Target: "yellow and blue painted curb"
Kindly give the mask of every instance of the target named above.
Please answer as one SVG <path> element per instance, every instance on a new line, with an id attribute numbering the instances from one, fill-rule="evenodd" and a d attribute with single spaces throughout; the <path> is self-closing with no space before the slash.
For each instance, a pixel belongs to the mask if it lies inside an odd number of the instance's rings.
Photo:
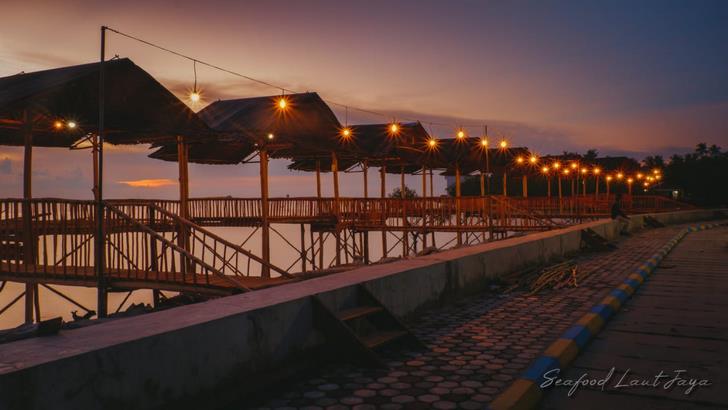
<path id="1" fill-rule="evenodd" d="M 540 386 L 544 383 L 546 373 L 557 368 L 562 370 L 570 364 L 603 327 L 607 322 L 648 278 L 667 254 L 689 233 L 712 228 L 721 225 L 715 223 L 692 226 L 685 228 L 673 237 L 645 262 L 641 265 L 596 305 L 544 351 L 543 355 L 534 361 L 529 368 L 492 402 L 486 409 L 494 410 L 515 409 L 530 409 L 535 408 L 545 392 Z"/>

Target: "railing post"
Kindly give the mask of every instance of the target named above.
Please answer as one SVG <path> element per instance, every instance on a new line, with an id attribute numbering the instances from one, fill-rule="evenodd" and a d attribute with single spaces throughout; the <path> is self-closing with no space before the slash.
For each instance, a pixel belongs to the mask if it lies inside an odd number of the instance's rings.
<path id="1" fill-rule="evenodd" d="M 150 257 L 150 269 L 153 273 L 155 275 L 155 279 L 159 279 L 158 260 L 157 251 L 157 241 L 155 237 L 150 237 L 149 249 Z M 150 229 L 154 230 L 155 220 L 156 217 L 154 208 L 149 205 L 148 210 L 149 225 Z M 152 289 L 153 297 L 153 305 L 155 308 L 159 307 L 161 295 L 160 291 L 157 289 Z"/>
<path id="2" fill-rule="evenodd" d="M 381 225 L 382 233 L 382 242 L 383 258 L 386 258 L 388 255 L 387 238 L 387 220 L 386 193 L 386 165 L 383 163 L 380 168 L 380 185 L 382 204 L 381 208 L 382 218 L 382 227 Z"/>
<path id="3" fill-rule="evenodd" d="M 340 222 L 339 193 L 338 168 L 338 160 L 335 152 L 331 151 L 331 167 L 330 169 L 333 175 L 334 193 L 334 202 L 335 230 L 336 252 L 335 257 L 336 265 L 341 265 L 341 239 Z"/>
<path id="4" fill-rule="evenodd" d="M 462 233 L 460 229 L 461 225 L 461 181 L 460 183 L 461 173 L 459 165 L 460 164 L 456 164 L 455 169 L 455 188 L 456 215 L 457 238 L 457 245 L 460 246 L 462 245 Z"/>
<path id="5" fill-rule="evenodd" d="M 23 263 L 25 272 L 29 274 L 29 268 L 34 265 L 36 245 L 33 233 L 32 208 L 31 200 L 32 198 L 32 143 L 33 137 L 32 133 L 33 123 L 32 113 L 26 111 L 23 113 L 24 143 L 23 193 L 23 204 L 22 208 L 23 218 Z M 34 300 L 38 285 L 33 283 L 25 283 L 25 323 L 33 323 Z"/>
<path id="6" fill-rule="evenodd" d="M 105 249 L 106 245 L 104 227 L 104 220 L 105 206 L 103 202 L 103 150 L 105 127 L 105 46 L 106 27 L 102 25 L 101 30 L 100 63 L 99 66 L 99 108 L 98 131 L 98 171 L 96 213 L 96 233 L 94 249 L 95 253 L 94 261 L 97 279 L 97 318 L 106 318 L 108 306 L 105 273 Z"/>
<path id="7" fill-rule="evenodd" d="M 363 169 L 364 189 L 363 191 L 365 200 L 362 212 L 368 223 L 369 214 L 368 189 L 368 161 L 364 159 L 363 164 Z M 369 230 L 367 229 L 362 233 L 363 237 L 363 254 L 364 264 L 370 264 L 369 249 Z"/>
<path id="8" fill-rule="evenodd" d="M 403 257 L 407 257 L 409 254 L 409 236 L 407 214 L 407 207 L 405 193 L 406 189 L 405 180 L 404 167 L 402 164 L 400 167 L 401 184 L 400 191 L 400 199 L 401 211 L 402 225 L 403 229 L 402 234 Z"/>

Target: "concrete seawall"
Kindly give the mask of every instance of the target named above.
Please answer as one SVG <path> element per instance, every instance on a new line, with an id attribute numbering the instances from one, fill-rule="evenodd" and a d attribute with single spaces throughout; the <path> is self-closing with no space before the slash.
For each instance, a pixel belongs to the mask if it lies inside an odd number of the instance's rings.
<path id="1" fill-rule="evenodd" d="M 414 316 L 422 308 L 483 289 L 489 279 L 580 250 L 581 230 L 590 228 L 610 240 L 618 237 L 617 224 L 610 220 L 600 220 L 566 228 L 385 264 L 368 266 L 339 274 L 131 318 L 117 320 L 44 338 L 25 340 L 0 346 L 0 409 L 92 409 L 149 409 L 197 405 L 209 408 L 225 402 L 227 398 L 255 389 L 312 358 L 324 345 L 324 339 L 314 328 L 310 295 L 317 294 L 331 306 L 344 306 L 351 302 L 356 285 L 363 284 L 398 316 Z M 669 224 L 713 219 L 716 211 L 698 210 L 651 215 L 657 220 Z M 643 216 L 637 215 L 632 218 L 632 229 L 641 228 Z"/>

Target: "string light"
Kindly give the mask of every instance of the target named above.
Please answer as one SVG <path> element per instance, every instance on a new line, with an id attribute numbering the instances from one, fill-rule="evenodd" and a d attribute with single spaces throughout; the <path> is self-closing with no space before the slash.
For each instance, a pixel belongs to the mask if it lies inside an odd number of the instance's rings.
<path id="1" fill-rule="evenodd" d="M 351 137 L 352 133 L 351 129 L 348 127 L 346 127 L 341 130 L 341 135 L 344 139 L 348 139 Z"/>
<path id="2" fill-rule="evenodd" d="M 285 110 L 288 106 L 289 105 L 287 99 L 283 96 L 277 100 L 277 105 L 280 110 Z"/>
<path id="3" fill-rule="evenodd" d="M 55 129 L 59 129 L 63 128 L 63 123 L 60 121 L 55 121 L 53 125 L 53 126 Z"/>
<path id="4" fill-rule="evenodd" d="M 542 166 L 542 171 L 543 173 L 547 173 L 549 172 L 549 168 L 548 166 L 544 166 L 543 168 Z"/>
<path id="5" fill-rule="evenodd" d="M 430 138 L 427 142 L 429 148 L 432 149 L 436 148 L 437 144 L 437 140 L 433 138 Z"/>
<path id="6" fill-rule="evenodd" d="M 462 129 L 458 131 L 457 134 L 456 133 L 458 139 L 462 139 L 465 138 L 465 133 Z"/>
<path id="7" fill-rule="evenodd" d="M 488 140 L 486 138 L 482 138 L 480 142 L 481 146 L 485 148 L 488 147 Z"/>
<path id="8" fill-rule="evenodd" d="M 519 164 L 522 164 L 524 161 L 523 157 L 519 156 L 516 158 L 516 162 Z"/>
<path id="9" fill-rule="evenodd" d="M 556 163 L 552 163 L 554 164 L 552 165 L 554 169 L 558 170 L 561 166 L 562 165 L 558 162 L 554 162 Z"/>
<path id="10" fill-rule="evenodd" d="M 623 177 L 624 176 L 623 173 L 619 172 L 618 174 L 617 172 L 616 178 L 619 180 L 621 180 Z"/>
<path id="11" fill-rule="evenodd" d="M 582 174 L 586 174 L 588 171 L 588 169 L 586 168 L 581 168 L 581 172 Z"/>
<path id="12" fill-rule="evenodd" d="M 397 134 L 400 130 L 400 129 L 399 125 L 395 122 L 394 122 L 389 126 L 389 130 L 391 134 Z"/>
<path id="13" fill-rule="evenodd" d="M 631 177 L 630 176 L 627 180 L 628 183 L 631 184 L 633 183 L 634 179 Z"/>
<path id="14" fill-rule="evenodd" d="M 570 174 L 570 170 L 568 168 L 563 170 L 564 175 L 568 175 Z"/>
<path id="15" fill-rule="evenodd" d="M 610 175 L 608 175 L 607 177 L 606 175 L 606 180 L 609 181 L 610 181 L 614 178 Z"/>
<path id="16" fill-rule="evenodd" d="M 571 163 L 571 165 L 570 165 L 572 169 L 575 169 L 579 166 L 575 163 Z"/>
<path id="17" fill-rule="evenodd" d="M 641 173 L 637 173 L 636 176 L 637 179 L 639 180 L 643 178 L 643 174 Z"/>
<path id="18" fill-rule="evenodd" d="M 273 133 L 269 133 L 267 136 L 268 140 L 273 140 L 275 136 L 274 135 Z"/>
<path id="19" fill-rule="evenodd" d="M 189 98 L 192 103 L 199 103 L 201 100 L 201 94 L 199 90 L 197 88 L 197 81 L 196 64 L 196 60 L 193 59 L 193 63 L 194 83 L 193 88 L 189 95 Z"/>
<path id="20" fill-rule="evenodd" d="M 500 148 L 504 149 L 507 148 L 508 144 L 506 140 L 501 140 L 499 144 Z"/>
<path id="21" fill-rule="evenodd" d="M 67 125 L 69 129 L 75 129 L 77 127 L 77 123 L 73 121 L 69 121 L 68 123 L 67 121 Z"/>
<path id="22" fill-rule="evenodd" d="M 529 159 L 530 163 L 532 164 L 536 164 L 538 160 L 537 156 L 533 155 L 531 155 Z"/>
<path id="23" fill-rule="evenodd" d="M 597 167 L 593 169 L 593 173 L 596 175 L 599 175 L 601 173 L 601 169 Z"/>

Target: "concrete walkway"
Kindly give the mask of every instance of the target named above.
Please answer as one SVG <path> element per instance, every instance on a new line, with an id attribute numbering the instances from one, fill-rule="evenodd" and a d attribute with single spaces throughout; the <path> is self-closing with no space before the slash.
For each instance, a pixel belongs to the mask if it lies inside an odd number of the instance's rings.
<path id="1" fill-rule="evenodd" d="M 431 408 L 446 409 L 457 408 L 481 409 L 515 379 L 544 349 L 573 323 L 671 238 L 681 228 L 672 226 L 664 228 L 643 231 L 620 242 L 616 251 L 582 255 L 576 258 L 579 270 L 592 272 L 578 287 L 545 292 L 534 296 L 516 293 L 507 296 L 483 295 L 426 313 L 410 326 L 429 347 L 426 351 L 393 351 L 385 353 L 389 368 L 380 370 L 353 367 L 339 363 L 327 365 L 309 376 L 293 382 L 284 383 L 284 389 L 268 393 L 256 402 L 242 401 L 230 409 L 254 407 L 266 408 L 355 409 L 375 408 L 390 409 Z"/>
<path id="2" fill-rule="evenodd" d="M 656 409 L 685 409 L 728 408 L 728 227 L 690 233 L 664 260 L 650 278 L 627 303 L 561 377 L 575 381 L 585 374 L 587 379 L 604 379 L 614 369 L 603 390 L 599 387 L 581 387 L 569 398 L 567 388 L 550 389 L 540 407 L 547 409 L 629 409 L 633 408 Z M 626 388 L 630 383 L 644 381 L 647 385 Z M 702 380 L 707 380 L 710 386 L 700 386 Z M 687 380 L 694 379 L 692 391 Z M 670 383 L 677 375 L 680 379 Z M 665 376 L 656 378 L 662 371 Z M 682 374 L 675 370 L 686 370 Z"/>

